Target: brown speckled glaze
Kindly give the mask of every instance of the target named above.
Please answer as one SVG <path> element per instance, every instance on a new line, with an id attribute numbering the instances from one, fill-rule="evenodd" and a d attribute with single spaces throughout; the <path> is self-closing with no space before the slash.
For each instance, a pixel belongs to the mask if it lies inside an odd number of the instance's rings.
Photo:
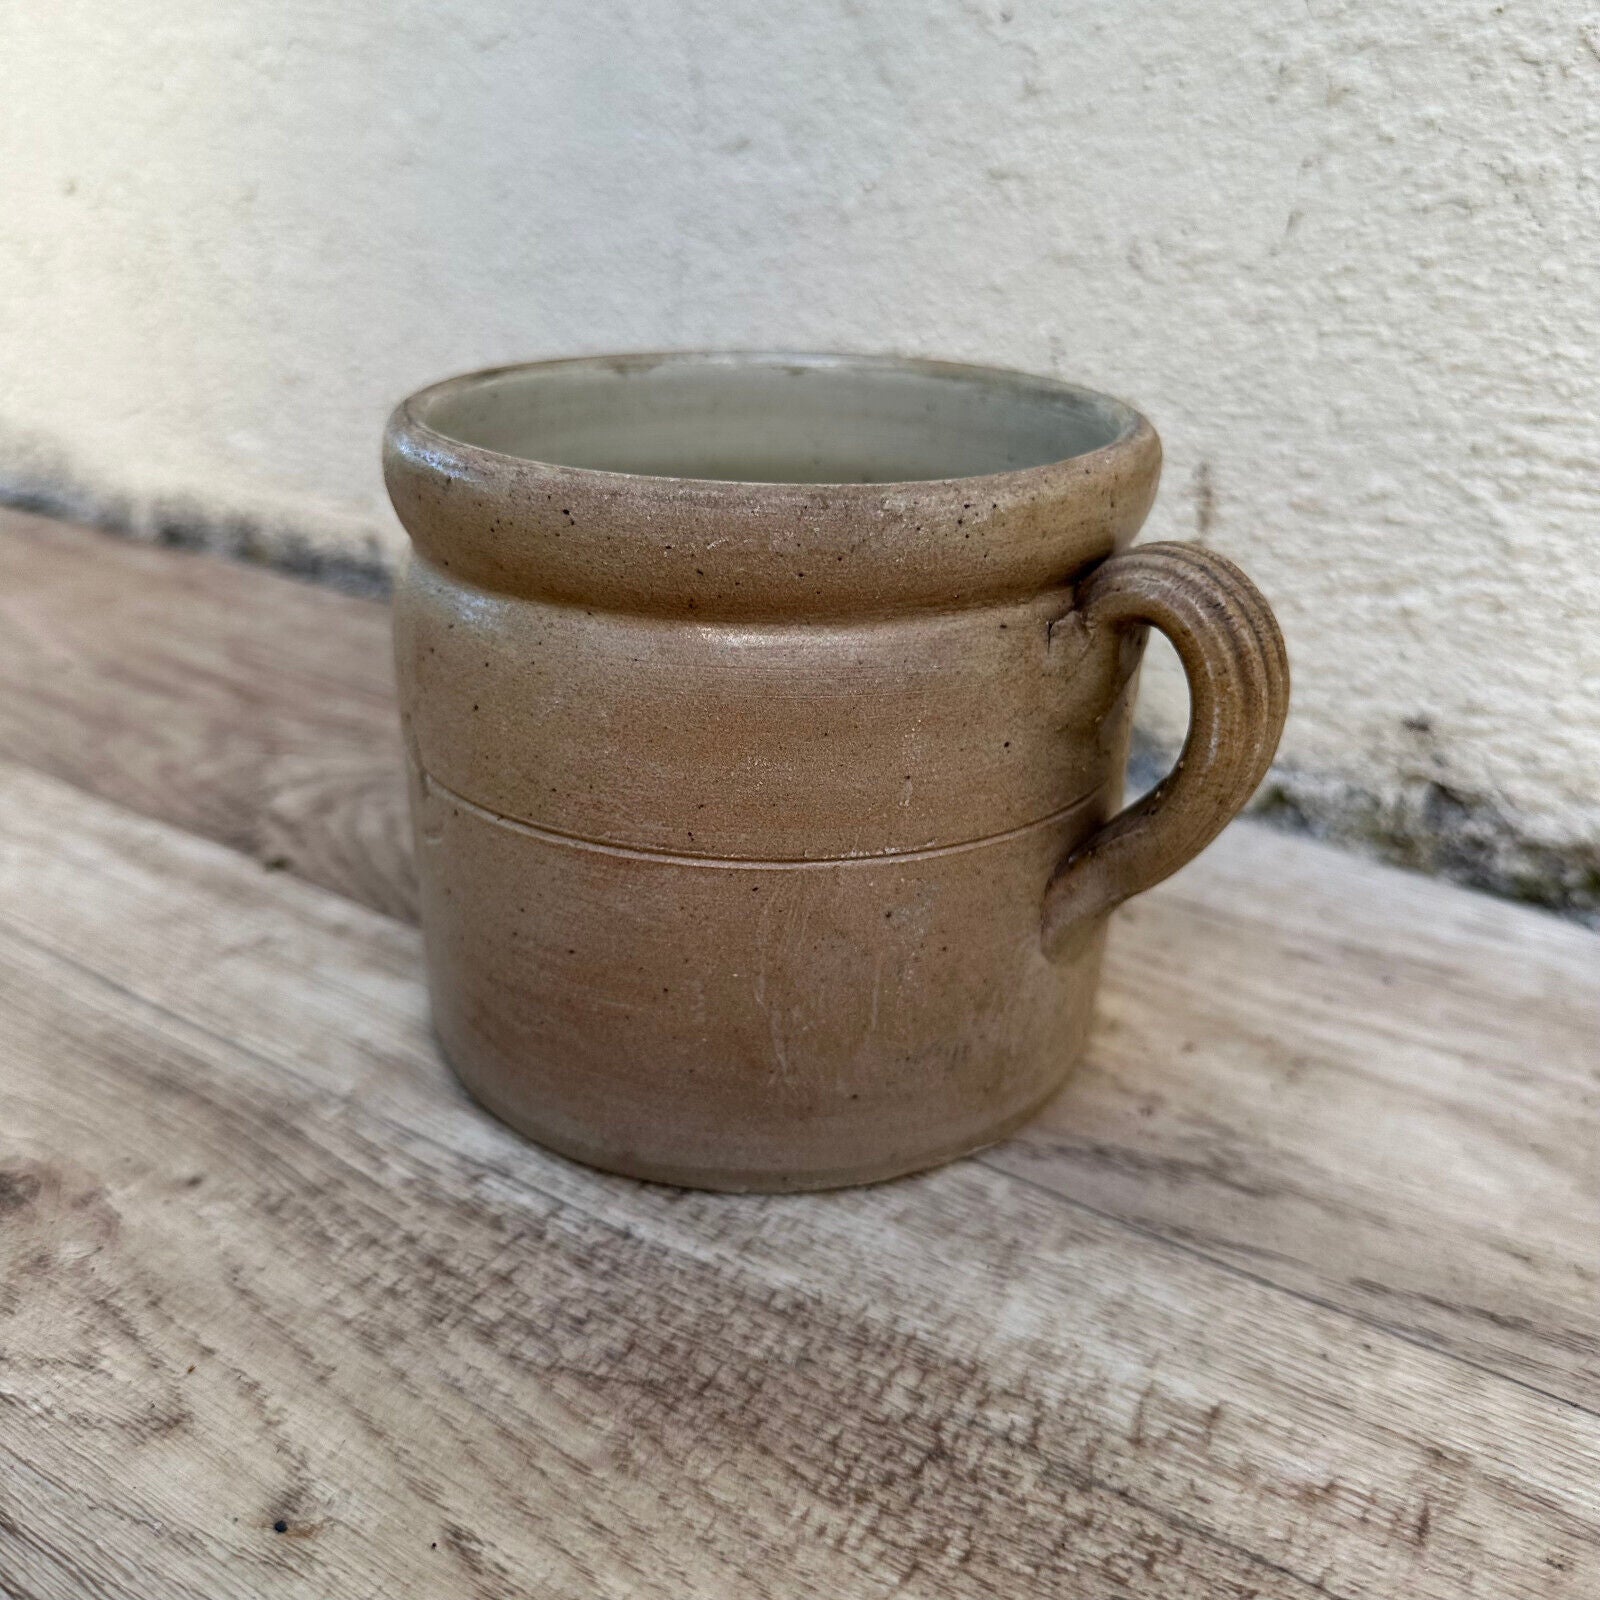
<path id="1" fill-rule="evenodd" d="M 544 1144 L 609 1170 L 700 1187 L 778 1190 L 874 1181 L 930 1165 L 998 1140 L 1055 1092 L 1080 1051 L 1089 1022 L 1107 912 L 1191 859 L 1246 801 L 1270 763 L 1286 710 L 1288 675 L 1281 637 L 1261 596 L 1230 562 L 1193 545 L 1129 548 L 1157 487 L 1160 448 L 1149 423 L 1119 403 L 1051 381 L 977 368 L 853 356 L 683 355 L 543 363 L 453 379 L 403 403 L 386 433 L 385 477 L 415 551 L 396 603 L 396 638 L 436 1030 L 455 1071 L 485 1105 Z M 1140 804 L 1116 814 L 1146 626 L 1171 637 L 1191 679 L 1192 729 L 1175 772 Z"/>

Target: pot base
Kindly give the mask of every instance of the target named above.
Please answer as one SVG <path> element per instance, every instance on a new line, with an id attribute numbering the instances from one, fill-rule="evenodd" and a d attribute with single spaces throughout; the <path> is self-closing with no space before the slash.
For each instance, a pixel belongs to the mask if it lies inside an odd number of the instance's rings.
<path id="1" fill-rule="evenodd" d="M 577 1139 L 545 1125 L 496 1096 L 491 1087 L 475 1082 L 470 1073 L 461 1069 L 435 1027 L 434 1036 L 446 1065 L 475 1102 L 506 1126 L 554 1154 L 605 1173 L 681 1188 L 730 1193 L 803 1193 L 872 1185 L 930 1170 L 997 1145 L 1034 1118 L 1060 1093 L 1078 1060 L 1079 1051 L 1064 1063 L 1059 1078 L 1034 1102 L 1004 1117 L 975 1136 L 889 1161 L 793 1174 L 738 1167 L 683 1166 L 640 1159 Z"/>

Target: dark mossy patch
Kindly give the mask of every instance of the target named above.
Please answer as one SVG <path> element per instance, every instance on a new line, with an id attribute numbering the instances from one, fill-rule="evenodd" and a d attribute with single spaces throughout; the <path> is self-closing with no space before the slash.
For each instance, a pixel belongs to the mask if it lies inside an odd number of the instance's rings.
<path id="1" fill-rule="evenodd" d="M 105 531 L 172 548 L 207 551 L 295 576 L 359 596 L 384 598 L 392 592 L 394 570 L 375 533 L 368 533 L 357 550 L 327 548 L 301 530 L 235 512 L 212 510 L 190 500 L 168 499 L 140 505 L 120 497 L 95 494 L 90 488 L 69 479 L 34 476 L 0 480 L 0 505 L 90 525 Z"/>
<path id="2" fill-rule="evenodd" d="M 1390 793 L 1380 795 L 1349 782 L 1280 767 L 1274 768 L 1250 807 L 1251 814 L 1274 825 L 1346 847 L 1387 862 L 1556 912 L 1600 929 L 1600 839 L 1556 844 L 1533 839 L 1496 801 L 1431 778 L 1403 778 Z M 1129 793 L 1150 787 L 1171 764 L 1171 753 L 1138 736 L 1130 766 Z"/>

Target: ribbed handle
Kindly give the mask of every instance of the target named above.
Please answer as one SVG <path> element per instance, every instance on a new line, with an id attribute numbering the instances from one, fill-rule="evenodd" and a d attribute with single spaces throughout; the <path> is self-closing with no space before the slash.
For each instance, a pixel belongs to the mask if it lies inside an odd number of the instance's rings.
<path id="1" fill-rule="evenodd" d="M 1042 933 L 1047 953 L 1056 954 L 1072 945 L 1074 933 L 1091 925 L 1129 897 L 1151 887 L 1194 858 L 1248 801 L 1270 766 L 1285 721 L 1289 694 L 1289 668 L 1282 635 L 1264 598 L 1234 563 L 1196 545 L 1156 542 L 1112 557 L 1095 570 L 1079 590 L 1080 617 L 1088 632 L 1151 625 L 1170 638 L 1186 670 L 1191 696 L 1190 727 L 1182 752 L 1171 772 L 1147 795 L 1112 819 L 1064 859 L 1045 892 Z"/>

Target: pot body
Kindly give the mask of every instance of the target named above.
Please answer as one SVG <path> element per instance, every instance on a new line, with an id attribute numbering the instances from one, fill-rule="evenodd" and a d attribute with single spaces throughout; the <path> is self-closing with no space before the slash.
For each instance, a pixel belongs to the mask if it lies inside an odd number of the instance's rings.
<path id="1" fill-rule="evenodd" d="M 996 1140 L 1055 1091 L 1083 1043 L 1099 966 L 1099 933 L 1063 958 L 1048 959 L 1039 936 L 1042 895 L 1059 861 L 1114 808 L 1124 765 L 1136 643 L 1088 651 L 1068 628 L 1070 588 L 1016 603 L 850 625 L 702 625 L 483 595 L 415 560 L 399 596 L 397 622 L 427 954 L 437 1032 L 459 1075 L 490 1108 L 543 1142 L 593 1164 L 677 1183 L 759 1188 L 861 1182 L 929 1164 Z"/>
<path id="2" fill-rule="evenodd" d="M 1084 1046 L 1099 972 L 1103 916 L 1046 949 L 1040 912 L 1057 869 L 1113 815 L 1120 797 L 1143 628 L 1090 628 L 1077 605 L 1080 580 L 1133 535 L 1154 491 L 1160 452 L 1146 424 L 1117 417 L 1091 456 L 931 482 L 763 484 L 553 466 L 473 441 L 471 421 L 411 404 L 391 424 L 386 461 L 391 492 L 416 548 L 396 601 L 396 642 L 434 1023 L 452 1067 L 483 1104 L 540 1142 L 599 1167 L 674 1183 L 736 1190 L 823 1187 L 888 1178 L 996 1141 L 1053 1095 Z"/>

